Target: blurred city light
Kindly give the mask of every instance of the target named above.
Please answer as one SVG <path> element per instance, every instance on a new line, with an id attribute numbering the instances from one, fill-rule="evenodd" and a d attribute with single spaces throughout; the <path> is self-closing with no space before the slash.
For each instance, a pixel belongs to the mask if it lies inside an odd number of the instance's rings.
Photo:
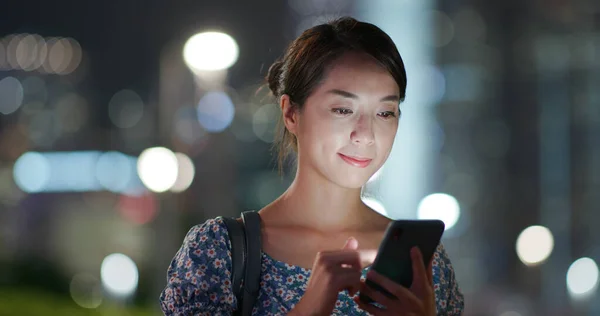
<path id="1" fill-rule="evenodd" d="M 453 40 L 454 36 L 454 28 L 453 21 L 449 18 L 447 14 L 441 11 L 432 11 L 431 14 L 432 24 L 436 29 L 435 35 L 432 39 L 432 45 L 436 47 L 441 47 L 445 46 Z"/>
<path id="2" fill-rule="evenodd" d="M 16 111 L 21 105 L 23 101 L 24 94 L 23 87 L 21 83 L 18 79 L 9 76 L 0 80 L 0 113 L 5 115 L 10 114 Z"/>
<path id="3" fill-rule="evenodd" d="M 20 189 L 27 193 L 50 192 L 79 192 L 107 190 L 127 194 L 132 194 L 140 191 L 143 187 L 136 173 L 136 158 L 117 152 L 79 151 L 81 152 L 27 152 L 20 156 L 15 163 L 13 170 L 13 177 L 15 182 Z"/>
<path id="4" fill-rule="evenodd" d="M 551 255 L 554 248 L 554 238 L 549 229 L 543 226 L 530 226 L 523 230 L 517 239 L 516 248 L 518 257 L 526 266 L 534 266 L 544 262 Z"/>
<path id="5" fill-rule="evenodd" d="M 206 131 L 214 133 L 220 132 L 226 129 L 232 123 L 235 113 L 235 107 L 230 97 L 226 93 L 219 91 L 213 91 L 205 94 L 200 100 L 197 107 L 197 116 L 201 125 Z"/>
<path id="6" fill-rule="evenodd" d="M 118 128 L 129 128 L 135 126 L 142 118 L 144 111 L 144 104 L 141 97 L 134 91 L 125 89 L 115 93 L 109 102 L 108 109 L 110 119 Z"/>
<path id="7" fill-rule="evenodd" d="M 195 143 L 202 138 L 208 133 L 203 129 L 198 120 L 198 110 L 194 107 L 183 106 L 177 110 L 173 118 L 174 133 L 178 139 L 185 143 L 189 145 Z"/>
<path id="8" fill-rule="evenodd" d="M 50 178 L 51 172 L 51 168 L 49 160 L 42 154 L 35 152 L 28 152 L 19 157 L 15 163 L 13 171 L 13 175 L 15 182 L 20 189 L 28 193 L 34 193 L 43 191 L 46 188 Z"/>
<path id="9" fill-rule="evenodd" d="M 123 254 L 117 253 L 108 255 L 102 262 L 101 267 L 101 277 L 102 283 L 105 289 L 112 294 L 118 297 L 127 297 L 134 293 L 137 287 L 139 275 L 137 266 L 136 265 L 131 258 Z"/>
<path id="10" fill-rule="evenodd" d="M 176 155 L 169 149 L 162 147 L 155 147 L 144 150 L 140 155 L 138 159 L 137 168 L 139 176 L 144 185 L 150 190 L 156 192 L 163 192 L 169 190 L 175 183 L 177 179 L 178 169 L 178 161 Z"/>
<path id="11" fill-rule="evenodd" d="M 37 34 L 13 34 L 5 37 L 0 46 L 0 69 L 21 70 L 26 72 L 37 70 L 37 72 L 63 75 L 67 75 L 77 69 L 81 62 L 83 53 L 81 47 L 77 41 L 71 38 L 59 38 L 51 37 L 46 39 Z"/>
<path id="12" fill-rule="evenodd" d="M 183 54 L 184 60 L 189 67 L 197 71 L 213 71 L 226 69 L 230 67 L 237 61 L 239 53 L 238 45 L 234 39 L 227 34 L 219 32 L 207 32 L 197 34 L 188 39 L 184 47 Z"/>
<path id="13" fill-rule="evenodd" d="M 133 189 L 136 181 L 137 175 L 136 167 L 137 163 L 137 159 L 135 157 L 131 157 L 119 152 L 114 151 L 102 153 L 98 158 L 95 168 L 95 176 L 102 187 L 109 191 L 116 192 L 126 192 Z"/>
<path id="14" fill-rule="evenodd" d="M 194 179 L 195 173 L 195 168 L 192 160 L 186 155 L 182 153 L 175 153 L 178 163 L 178 167 L 177 178 L 170 190 L 174 192 L 182 192 L 189 188 L 192 183 Z"/>
<path id="15" fill-rule="evenodd" d="M 19 42 L 16 48 L 16 57 L 17 63 L 21 69 L 27 71 L 31 71 L 36 69 L 40 67 L 46 57 L 47 51 L 46 43 L 42 37 L 36 34 L 30 34 L 23 37 Z"/>
<path id="16" fill-rule="evenodd" d="M 453 196 L 442 193 L 434 193 L 436 194 L 431 194 L 422 199 L 418 206 L 417 215 L 419 219 L 438 219 L 444 222 L 446 230 L 451 229 L 457 222 L 460 216 L 460 207 L 458 201 Z"/>
<path id="17" fill-rule="evenodd" d="M 588 298 L 598 287 L 599 275 L 598 267 L 595 261 L 590 258 L 585 257 L 579 259 L 572 263 L 568 270 L 566 279 L 567 287 L 571 296 L 576 299 Z"/>
<path id="18" fill-rule="evenodd" d="M 74 276 L 71 281 L 70 288 L 71 297 L 76 304 L 84 308 L 93 309 L 99 307 L 103 299 L 102 289 L 100 280 L 92 275 L 82 273 Z"/>
<path id="19" fill-rule="evenodd" d="M 521 232 L 516 241 L 516 251 L 519 258 L 526 266 L 535 266 L 545 261 L 552 253 L 554 246 L 554 238 L 550 230 L 543 226 L 530 226 Z"/>
<path id="20" fill-rule="evenodd" d="M 154 195 L 148 192 L 145 192 L 141 194 L 121 195 L 117 204 L 117 209 L 121 216 L 129 222 L 137 225 L 141 225 L 149 223 L 156 217 L 158 205 Z"/>
<path id="21" fill-rule="evenodd" d="M 470 7 L 463 7 L 456 12 L 453 17 L 453 20 L 455 32 L 455 36 L 458 40 L 463 41 L 470 41 L 481 40 L 485 37 L 486 31 L 486 24 L 482 16 L 474 9 Z"/>

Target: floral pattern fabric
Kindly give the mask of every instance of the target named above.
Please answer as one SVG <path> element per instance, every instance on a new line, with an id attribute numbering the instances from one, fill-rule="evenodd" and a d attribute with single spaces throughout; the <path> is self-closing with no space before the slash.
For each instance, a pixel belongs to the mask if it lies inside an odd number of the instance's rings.
<path id="1" fill-rule="evenodd" d="M 231 274 L 232 269 L 231 246 L 226 226 L 222 220 L 218 218 L 208 220 L 202 224 L 192 227 L 186 236 L 181 247 L 173 259 L 167 271 L 167 285 L 160 296 L 161 309 L 165 315 L 231 315 L 237 307 L 237 301 L 232 291 Z M 252 315 L 285 315 L 298 303 L 305 291 L 311 270 L 281 262 L 263 252 L 260 289 Z M 438 315 L 460 315 L 464 307 L 463 297 L 456 282 L 453 268 L 441 243 L 434 254 L 433 269 L 434 291 Z M 346 291 L 338 293 L 338 298 L 332 315 L 367 315 L 352 299 Z M 366 267 L 362 274 L 363 281 L 368 270 Z"/>

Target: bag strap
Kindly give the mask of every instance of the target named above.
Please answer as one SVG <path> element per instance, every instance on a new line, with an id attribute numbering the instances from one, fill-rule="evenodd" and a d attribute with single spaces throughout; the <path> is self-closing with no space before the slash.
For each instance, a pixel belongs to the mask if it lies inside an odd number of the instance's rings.
<path id="1" fill-rule="evenodd" d="M 244 316 L 251 315 L 260 287 L 260 281 L 262 257 L 261 224 L 261 219 L 259 214 L 254 211 L 242 212 L 242 220 L 243 220 L 246 232 L 246 268 L 243 289 L 242 310 Z"/>
<path id="2" fill-rule="evenodd" d="M 224 217 L 218 217 L 222 219 L 227 227 L 229 237 L 231 244 L 232 270 L 232 292 L 236 297 L 238 302 L 238 306 L 241 306 L 242 302 L 242 283 L 245 271 L 246 254 L 245 247 L 245 236 L 244 225 L 234 218 Z"/>
<path id="3" fill-rule="evenodd" d="M 260 280 L 262 257 L 261 224 L 260 215 L 254 211 L 242 212 L 241 222 L 233 218 L 221 217 L 227 227 L 231 243 L 232 269 L 232 290 L 237 299 L 238 304 L 238 308 L 232 315 L 247 316 L 251 315 L 260 287 Z"/>

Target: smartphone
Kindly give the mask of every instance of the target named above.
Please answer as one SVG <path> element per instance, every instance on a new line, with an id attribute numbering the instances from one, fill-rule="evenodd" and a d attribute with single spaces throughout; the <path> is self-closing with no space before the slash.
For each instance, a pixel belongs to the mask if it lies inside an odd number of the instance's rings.
<path id="1" fill-rule="evenodd" d="M 396 220 L 389 223 L 382 242 L 379 247 L 377 257 L 370 268 L 405 287 L 410 288 L 413 278 L 412 260 L 410 254 L 410 250 L 417 245 L 423 255 L 424 260 L 423 264 L 427 267 L 441 240 L 445 227 L 444 222 L 440 220 Z M 376 290 L 391 298 L 396 297 L 377 284 L 367 278 L 366 284 Z M 366 303 L 373 303 L 372 299 L 360 292 L 359 298 Z"/>

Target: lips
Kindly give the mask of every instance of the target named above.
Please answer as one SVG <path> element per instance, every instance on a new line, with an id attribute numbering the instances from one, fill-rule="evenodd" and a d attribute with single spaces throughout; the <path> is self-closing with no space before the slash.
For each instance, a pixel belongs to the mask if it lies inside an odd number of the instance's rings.
<path id="1" fill-rule="evenodd" d="M 356 157 L 347 156 L 340 153 L 338 153 L 338 154 L 342 160 L 343 160 L 347 163 L 355 167 L 361 168 L 365 168 L 366 167 L 371 163 L 372 159 Z"/>

